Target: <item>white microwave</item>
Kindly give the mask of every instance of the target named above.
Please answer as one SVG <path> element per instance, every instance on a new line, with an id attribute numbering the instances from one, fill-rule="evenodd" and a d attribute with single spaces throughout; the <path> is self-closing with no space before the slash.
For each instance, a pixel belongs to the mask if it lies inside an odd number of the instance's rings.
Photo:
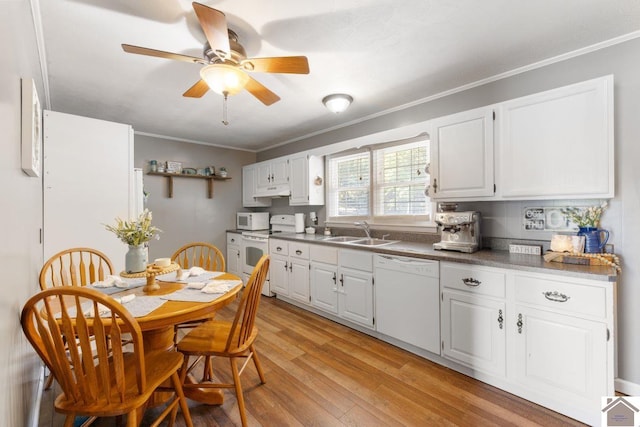
<path id="1" fill-rule="evenodd" d="M 243 230 L 269 230 L 269 213 L 267 212 L 258 213 L 250 212 L 238 212 L 237 215 L 236 225 L 236 229 Z"/>

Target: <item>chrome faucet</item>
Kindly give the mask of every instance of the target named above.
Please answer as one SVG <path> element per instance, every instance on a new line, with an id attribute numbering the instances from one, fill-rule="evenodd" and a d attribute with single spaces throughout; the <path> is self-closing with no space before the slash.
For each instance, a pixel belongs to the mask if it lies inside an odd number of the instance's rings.
<path id="1" fill-rule="evenodd" d="M 366 220 L 361 222 L 354 222 L 354 225 L 360 227 L 365 231 L 367 238 L 371 239 L 370 231 L 370 227 Z"/>

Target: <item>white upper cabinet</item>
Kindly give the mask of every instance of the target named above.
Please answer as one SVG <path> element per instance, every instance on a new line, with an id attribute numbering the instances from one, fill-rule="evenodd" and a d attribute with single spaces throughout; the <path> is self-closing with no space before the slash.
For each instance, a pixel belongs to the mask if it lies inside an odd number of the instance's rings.
<path id="1" fill-rule="evenodd" d="M 290 157 L 290 184 L 291 194 L 289 203 L 291 206 L 306 205 L 324 205 L 324 162 L 322 157 L 309 155 L 304 153 L 301 153 Z"/>
<path id="2" fill-rule="evenodd" d="M 614 196 L 613 82 L 613 76 L 603 77 L 516 99 L 499 104 L 497 124 L 499 129 L 497 168 L 498 194 L 505 199 L 540 199 L 609 198 Z"/>
<path id="3" fill-rule="evenodd" d="M 429 196 L 434 199 L 452 199 L 485 198 L 494 194 L 494 111 L 492 107 L 485 107 L 435 119 L 432 123 L 431 146 L 431 161 L 430 172 L 431 176 Z"/>
<path id="4" fill-rule="evenodd" d="M 263 188 L 278 186 L 288 185 L 289 181 L 289 167 L 288 158 L 278 158 L 262 162 L 257 164 L 257 182 L 258 192 L 260 193 Z"/>
<path id="5" fill-rule="evenodd" d="M 271 198 L 259 198 L 255 196 L 257 192 L 257 164 L 253 164 L 242 167 L 242 185 L 243 207 L 260 207 L 271 206 Z"/>

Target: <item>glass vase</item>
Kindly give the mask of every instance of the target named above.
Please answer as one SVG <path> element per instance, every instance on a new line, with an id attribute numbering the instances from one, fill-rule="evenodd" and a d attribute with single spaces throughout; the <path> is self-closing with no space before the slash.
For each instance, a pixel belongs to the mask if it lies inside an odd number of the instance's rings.
<path id="1" fill-rule="evenodd" d="M 145 271 L 148 262 L 148 258 L 147 251 L 144 245 L 140 245 L 136 246 L 132 245 L 129 245 L 129 248 L 126 254 L 125 259 L 125 271 L 128 273 L 135 273 Z"/>

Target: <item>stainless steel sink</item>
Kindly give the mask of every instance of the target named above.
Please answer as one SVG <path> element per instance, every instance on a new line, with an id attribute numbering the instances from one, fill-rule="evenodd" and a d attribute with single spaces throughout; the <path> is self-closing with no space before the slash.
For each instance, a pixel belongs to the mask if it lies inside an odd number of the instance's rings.
<path id="1" fill-rule="evenodd" d="M 344 236 L 337 236 L 333 237 L 330 237 L 323 239 L 324 241 L 342 243 L 346 243 L 355 241 L 362 240 L 362 237 Z"/>
<path id="2" fill-rule="evenodd" d="M 398 242 L 399 241 L 390 240 L 386 240 L 374 238 L 368 238 L 366 239 L 362 239 L 348 242 L 348 243 L 353 245 L 370 246 L 378 246 L 390 244 Z"/>

